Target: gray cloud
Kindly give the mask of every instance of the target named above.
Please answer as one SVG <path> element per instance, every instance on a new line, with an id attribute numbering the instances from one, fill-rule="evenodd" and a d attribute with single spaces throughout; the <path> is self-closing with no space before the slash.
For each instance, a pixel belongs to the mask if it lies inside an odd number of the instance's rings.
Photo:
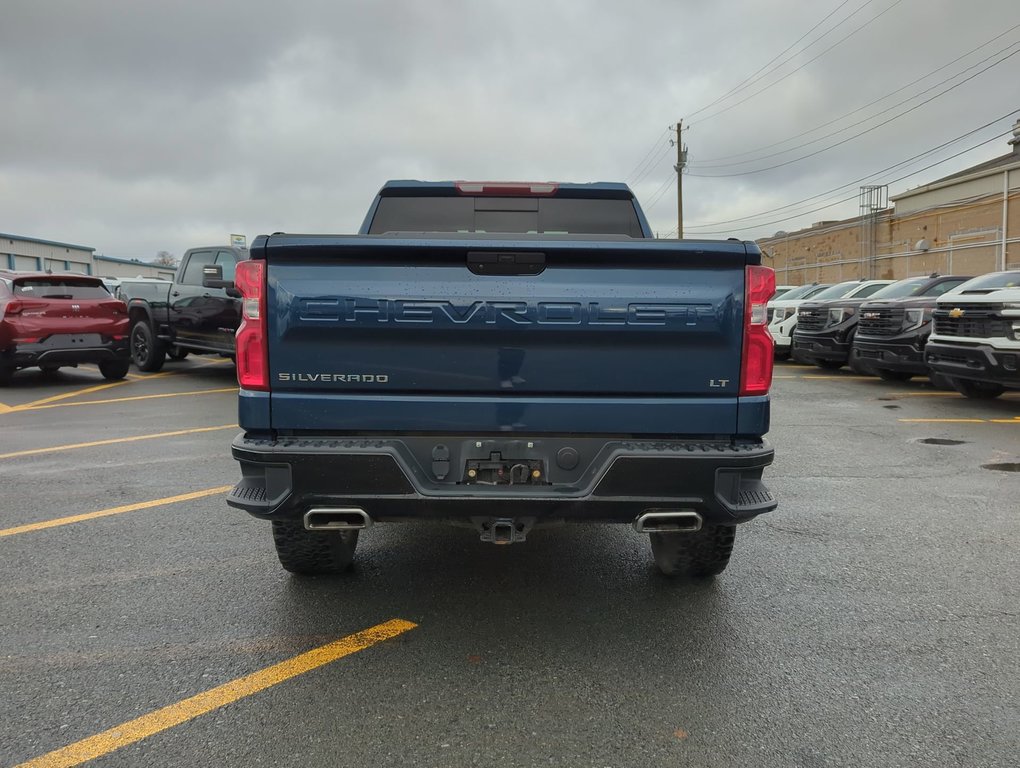
<path id="1" fill-rule="evenodd" d="M 88 244 L 110 255 L 145 257 L 227 237 L 228 232 L 349 231 L 357 227 L 377 187 L 388 178 L 468 178 L 624 180 L 651 149 L 654 166 L 635 187 L 643 202 L 668 189 L 649 210 L 654 227 L 664 232 L 676 225 L 666 127 L 727 92 L 801 35 L 839 2 L 818 6 L 790 0 L 742 0 L 721 4 L 693 2 L 345 2 L 245 3 L 68 2 L 17 0 L 6 2 L 0 36 L 0 90 L 7 115 L 0 123 L 0 230 Z M 931 71 L 1013 25 L 1012 4 L 1002 0 L 964 4 L 945 0 L 903 0 L 882 18 L 765 93 L 715 117 L 709 109 L 690 119 L 691 175 L 684 180 L 687 222 L 708 223 L 761 212 L 821 192 L 898 162 L 1020 106 L 1020 55 L 897 121 L 830 151 L 767 173 L 704 179 L 695 174 L 740 171 L 784 161 L 790 154 L 730 168 L 707 168 L 705 162 L 767 145 L 831 120 Z M 898 184 L 899 190 L 1007 151 L 1004 139 Z M 854 203 L 770 225 L 780 214 L 756 219 L 763 227 L 734 233 L 747 237 L 857 212 Z M 788 71 L 895 1 L 876 0 L 784 70 Z M 1017 30 L 987 49 L 899 95 L 900 100 L 1020 38 Z M 972 139 L 971 144 L 1010 127 L 1008 119 Z M 963 141 L 928 159 L 929 163 L 969 145 Z M 855 118 L 896 103 L 894 98 Z M 842 14 L 865 3 L 852 0 Z"/>

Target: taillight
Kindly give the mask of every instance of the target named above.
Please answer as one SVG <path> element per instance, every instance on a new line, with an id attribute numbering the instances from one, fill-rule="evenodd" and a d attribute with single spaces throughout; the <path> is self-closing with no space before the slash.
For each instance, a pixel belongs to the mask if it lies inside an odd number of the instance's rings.
<path id="1" fill-rule="evenodd" d="M 767 302 L 775 291 L 776 282 L 774 269 L 763 266 L 747 266 L 745 272 L 745 310 L 740 390 L 739 395 L 763 395 L 769 392 L 772 380 L 774 359 L 774 342 L 767 328 Z"/>
<path id="2" fill-rule="evenodd" d="M 457 181 L 456 186 L 458 193 L 465 195 L 531 196 L 550 196 L 556 194 L 559 184 L 550 182 L 479 182 Z"/>
<path id="3" fill-rule="evenodd" d="M 242 320 L 236 334 L 236 365 L 238 381 L 241 387 L 250 390 L 269 390 L 269 381 L 266 318 L 265 262 L 261 260 L 244 260 L 237 264 L 234 279 L 236 288 L 242 293 Z"/>
<path id="4" fill-rule="evenodd" d="M 24 308 L 24 304 L 21 302 L 16 300 L 12 300 L 5 305 L 4 307 L 0 308 L 0 316 L 20 314 Z"/>

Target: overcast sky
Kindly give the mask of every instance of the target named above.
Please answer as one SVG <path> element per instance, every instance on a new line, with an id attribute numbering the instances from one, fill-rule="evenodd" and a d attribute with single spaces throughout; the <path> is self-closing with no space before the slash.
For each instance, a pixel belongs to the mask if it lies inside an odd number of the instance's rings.
<path id="1" fill-rule="evenodd" d="M 1005 136 L 925 171 L 921 168 L 1008 131 L 1020 114 L 1020 54 L 1020 29 L 1015 0 L 797 0 L 465 1 L 267 2 L 233 0 L 192 2 L 4 0 L 0 37 L 0 231 L 89 245 L 110 256 L 152 258 L 161 249 L 179 255 L 190 246 L 226 242 L 230 233 L 354 232 L 379 186 L 389 178 L 596 181 L 629 181 L 662 235 L 676 227 L 676 199 L 667 127 L 684 118 L 690 163 L 684 182 L 686 231 L 752 237 L 857 213 L 857 199 L 821 210 L 809 210 L 855 195 L 860 183 L 889 183 L 892 194 L 1010 151 Z M 993 124 L 905 167 L 861 179 L 988 124 Z M 773 213 L 716 226 L 841 188 L 837 191 Z"/>

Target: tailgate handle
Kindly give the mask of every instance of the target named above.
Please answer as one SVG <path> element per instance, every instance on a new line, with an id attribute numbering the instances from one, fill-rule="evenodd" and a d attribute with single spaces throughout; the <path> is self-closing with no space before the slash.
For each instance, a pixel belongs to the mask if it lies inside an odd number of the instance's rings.
<path id="1" fill-rule="evenodd" d="M 518 275 L 524 276 L 541 274 L 545 268 L 545 254 L 533 252 L 515 252 L 500 251 L 496 252 L 467 252 L 467 265 L 470 271 L 477 275 L 493 275 L 497 276 Z"/>

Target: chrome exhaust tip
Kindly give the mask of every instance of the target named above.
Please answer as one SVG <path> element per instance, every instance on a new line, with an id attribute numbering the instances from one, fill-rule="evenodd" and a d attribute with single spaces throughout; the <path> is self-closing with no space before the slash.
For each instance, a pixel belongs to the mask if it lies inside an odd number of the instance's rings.
<path id="1" fill-rule="evenodd" d="M 647 511 L 634 520 L 633 527 L 640 533 L 691 533 L 699 531 L 703 524 L 703 517 L 694 510 L 683 509 L 677 510 L 668 510 L 656 509 Z"/>
<path id="2" fill-rule="evenodd" d="M 341 508 L 312 508 L 303 515 L 303 522 L 305 530 L 333 531 L 358 530 L 365 529 L 371 526 L 373 522 L 370 516 L 361 508 L 349 507 Z"/>

